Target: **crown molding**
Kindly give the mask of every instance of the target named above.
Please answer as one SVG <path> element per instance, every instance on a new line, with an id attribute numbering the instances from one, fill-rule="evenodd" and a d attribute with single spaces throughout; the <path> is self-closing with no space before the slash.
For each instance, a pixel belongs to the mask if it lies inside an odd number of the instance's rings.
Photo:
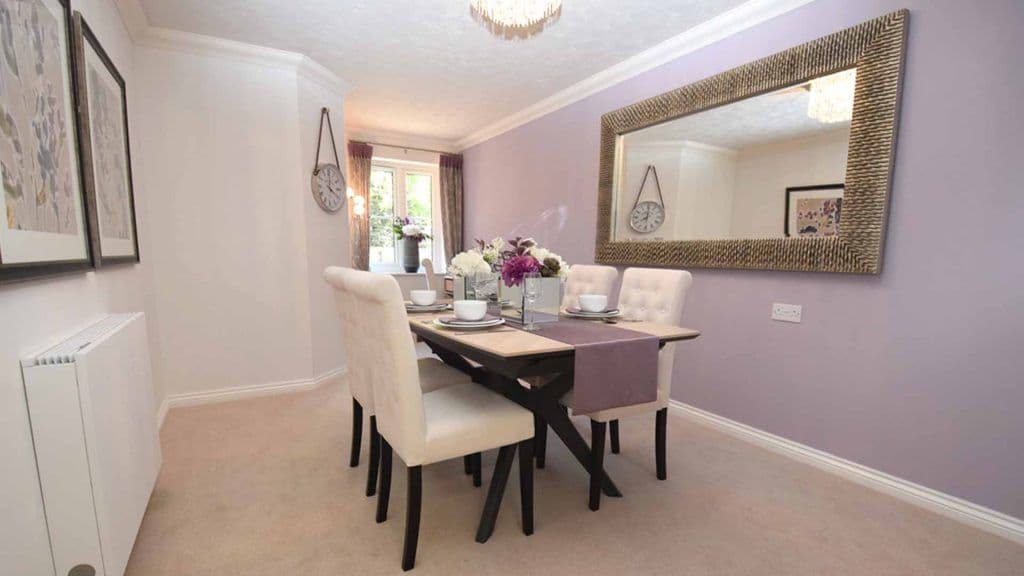
<path id="1" fill-rule="evenodd" d="M 395 132 L 384 131 L 362 126 L 352 125 L 346 119 L 346 132 L 349 140 L 359 141 L 374 142 L 379 146 L 390 148 L 399 149 L 410 147 L 435 150 L 452 153 L 457 153 L 459 149 L 453 141 Z"/>
<path id="2" fill-rule="evenodd" d="M 809 3 L 814 0 L 750 0 L 741 5 L 691 28 L 680 34 L 585 79 L 513 114 L 473 132 L 456 142 L 457 149 L 464 150 L 518 127 L 659 66 L 730 36 L 743 31 Z"/>
<path id="3" fill-rule="evenodd" d="M 148 19 L 144 10 L 138 0 L 111 0 L 129 34 L 133 39 L 137 39 L 143 36 L 149 27 Z"/>
<path id="4" fill-rule="evenodd" d="M 347 93 L 351 87 L 333 72 L 304 54 L 276 49 L 204 35 L 158 27 L 149 27 L 136 40 L 137 45 L 166 50 L 178 51 L 202 56 L 226 58 L 250 64 L 286 70 L 295 71 L 297 75 L 341 94 Z"/>

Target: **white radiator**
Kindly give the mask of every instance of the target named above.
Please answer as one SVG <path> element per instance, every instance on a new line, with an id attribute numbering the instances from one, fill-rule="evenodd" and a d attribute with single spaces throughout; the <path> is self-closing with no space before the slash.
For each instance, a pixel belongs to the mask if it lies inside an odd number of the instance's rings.
<path id="1" fill-rule="evenodd" d="M 95 573 L 100 576 L 122 576 L 159 471 L 161 459 L 144 314 L 113 314 L 60 344 L 40 354 L 22 360 L 22 369 L 51 549 L 57 576 Z"/>

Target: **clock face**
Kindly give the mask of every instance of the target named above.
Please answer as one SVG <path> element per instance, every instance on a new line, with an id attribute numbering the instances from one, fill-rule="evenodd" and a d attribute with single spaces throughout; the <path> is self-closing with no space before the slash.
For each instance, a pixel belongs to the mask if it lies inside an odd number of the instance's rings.
<path id="1" fill-rule="evenodd" d="M 646 201 L 638 204 L 631 213 L 629 223 L 631 228 L 639 233 L 645 234 L 653 232 L 659 228 L 664 222 L 665 218 L 664 207 L 656 202 Z"/>
<path id="2" fill-rule="evenodd" d="M 339 168 L 333 164 L 319 164 L 312 178 L 312 187 L 313 195 L 319 206 L 324 210 L 331 213 L 336 212 L 344 205 L 346 184 L 344 177 Z"/>

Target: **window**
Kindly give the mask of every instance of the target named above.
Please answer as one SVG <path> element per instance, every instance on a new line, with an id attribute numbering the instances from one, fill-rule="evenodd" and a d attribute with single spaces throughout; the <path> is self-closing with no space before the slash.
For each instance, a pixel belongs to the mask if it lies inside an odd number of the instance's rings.
<path id="1" fill-rule="evenodd" d="M 440 237 L 441 233 L 437 166 L 431 164 L 416 162 L 401 162 L 374 158 L 370 181 L 370 261 L 371 269 L 385 272 L 401 270 L 401 246 L 391 229 L 394 218 L 408 218 L 433 238 L 420 243 L 420 259 L 430 257 L 439 271 L 444 266 L 443 243 Z"/>

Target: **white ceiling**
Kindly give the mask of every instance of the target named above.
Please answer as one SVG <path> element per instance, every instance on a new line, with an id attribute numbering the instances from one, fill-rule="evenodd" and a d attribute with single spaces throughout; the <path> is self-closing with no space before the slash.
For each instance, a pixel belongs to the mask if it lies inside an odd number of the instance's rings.
<path id="1" fill-rule="evenodd" d="M 809 92 L 801 87 L 792 87 L 737 102 L 681 118 L 631 133 L 625 136 L 626 144 L 689 141 L 735 150 L 803 137 L 849 127 L 850 122 L 826 123 L 807 116 Z"/>
<path id="2" fill-rule="evenodd" d="M 540 35 L 529 40 L 511 42 L 494 37 L 471 18 L 467 0 L 140 0 L 150 25 L 208 35 L 306 54 L 342 77 L 354 87 L 346 102 L 347 126 L 360 130 L 412 135 L 453 142 L 741 4 L 746 0 L 564 0 L 561 18 Z"/>

